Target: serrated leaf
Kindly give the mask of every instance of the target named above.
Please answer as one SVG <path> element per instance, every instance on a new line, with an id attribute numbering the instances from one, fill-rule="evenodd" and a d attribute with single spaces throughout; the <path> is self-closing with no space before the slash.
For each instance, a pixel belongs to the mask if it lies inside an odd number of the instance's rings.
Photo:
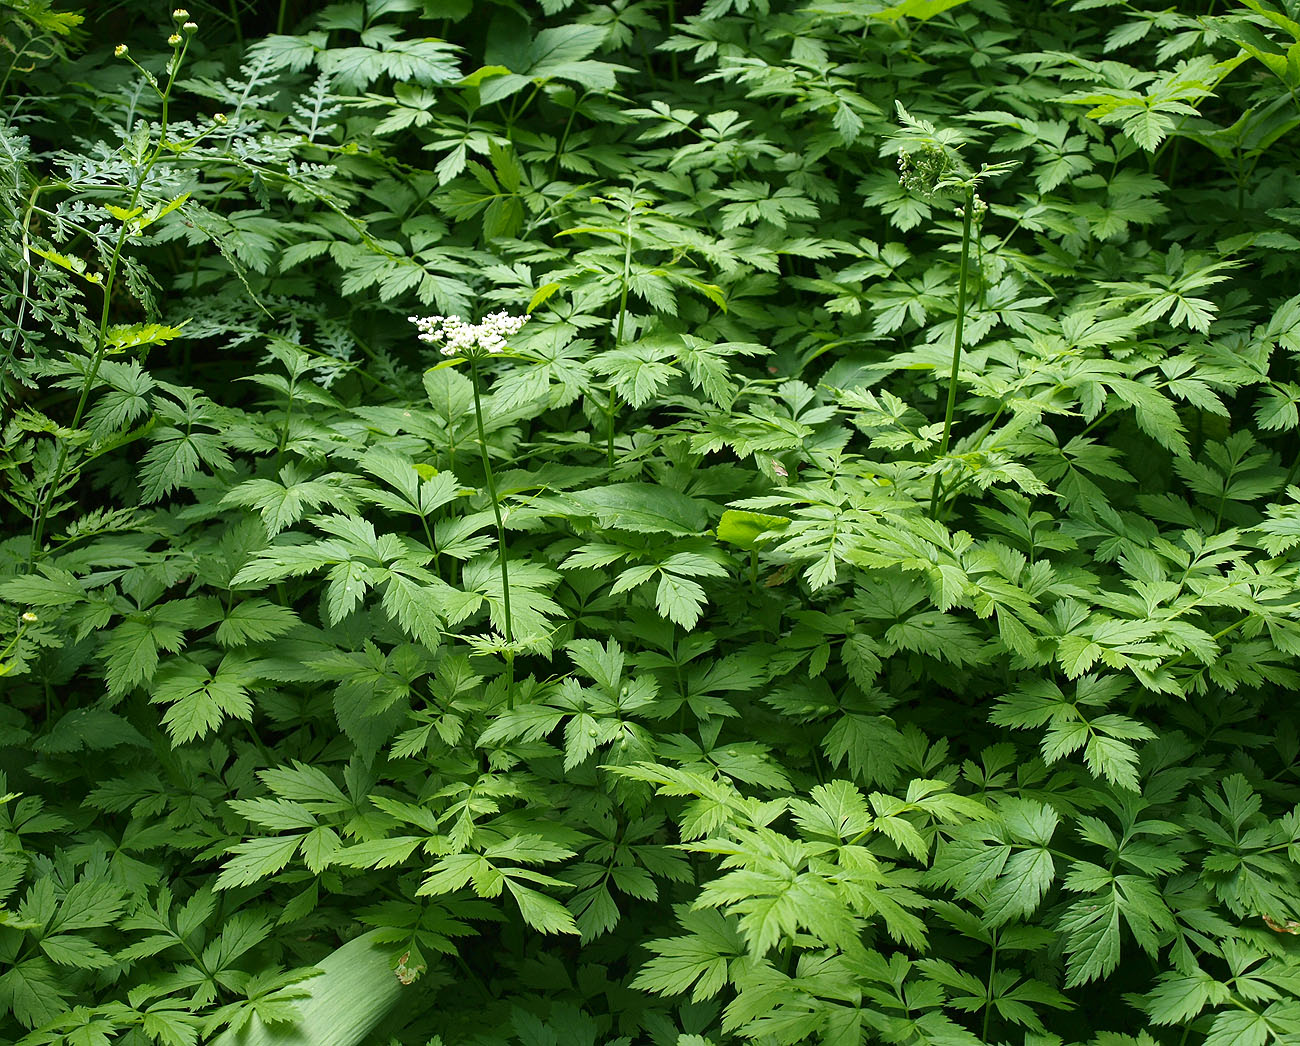
<path id="1" fill-rule="evenodd" d="M 561 903 L 546 895 L 524 886 L 510 878 L 506 878 L 506 886 L 519 905 L 520 912 L 527 924 L 543 933 L 552 934 L 557 933 L 582 935 L 573 916 Z"/>

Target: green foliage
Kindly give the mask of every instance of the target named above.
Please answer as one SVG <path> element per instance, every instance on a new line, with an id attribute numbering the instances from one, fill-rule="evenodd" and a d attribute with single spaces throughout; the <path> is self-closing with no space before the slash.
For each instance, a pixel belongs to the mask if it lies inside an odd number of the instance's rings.
<path id="1" fill-rule="evenodd" d="M 153 5 L 0 2 L 0 697 L 0 1041 L 35 1046 L 314 1042 L 383 1046 L 797 1046 L 1283 1046 L 1300 1041 L 1300 613 L 1300 580 L 1299 9 L 1294 2 L 1010 4 L 995 0 L 470 3 L 464 0 L 204 4 L 159 25 Z M 444 356 L 409 321 L 428 313 L 531 315 L 506 344 Z"/>

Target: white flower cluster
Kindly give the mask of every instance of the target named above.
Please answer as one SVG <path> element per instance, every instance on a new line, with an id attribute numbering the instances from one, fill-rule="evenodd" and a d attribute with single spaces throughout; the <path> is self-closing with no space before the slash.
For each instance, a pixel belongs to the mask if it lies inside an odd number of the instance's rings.
<path id="1" fill-rule="evenodd" d="M 427 343 L 441 343 L 441 353 L 446 356 L 469 355 L 481 353 L 494 354 L 504 351 L 508 339 L 520 330 L 530 318 L 530 314 L 511 316 L 503 311 L 486 316 L 479 324 L 472 324 L 453 316 L 408 317 L 419 329 L 419 339 Z"/>

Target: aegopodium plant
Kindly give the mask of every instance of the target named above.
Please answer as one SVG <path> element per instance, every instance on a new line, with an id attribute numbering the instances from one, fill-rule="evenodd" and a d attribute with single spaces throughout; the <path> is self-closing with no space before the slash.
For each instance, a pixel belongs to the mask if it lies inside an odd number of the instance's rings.
<path id="1" fill-rule="evenodd" d="M 508 348 L 508 340 L 528 322 L 530 315 L 512 316 L 503 311 L 488 315 L 477 325 L 453 316 L 409 317 L 419 330 L 418 338 L 423 342 L 440 345 L 440 351 L 451 363 L 465 358 L 470 363 L 476 423 L 486 487 L 497 528 L 502 595 L 503 630 L 507 667 L 507 705 L 513 709 L 513 674 L 514 640 L 510 600 L 509 561 L 506 533 L 486 439 L 481 396 L 480 359 L 501 354 Z"/>

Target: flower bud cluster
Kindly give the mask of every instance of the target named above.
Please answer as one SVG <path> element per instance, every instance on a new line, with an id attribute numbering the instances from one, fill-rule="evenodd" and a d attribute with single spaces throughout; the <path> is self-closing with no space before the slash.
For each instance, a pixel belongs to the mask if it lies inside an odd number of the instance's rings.
<path id="1" fill-rule="evenodd" d="M 419 339 L 425 343 L 441 344 L 440 353 L 449 356 L 501 353 L 505 348 L 507 340 L 521 329 L 530 318 L 530 314 L 511 316 L 503 311 L 486 316 L 479 324 L 472 324 L 453 316 L 408 317 L 419 329 Z"/>
<path id="2" fill-rule="evenodd" d="M 911 153 L 899 152 L 898 161 L 900 183 L 909 191 L 925 197 L 933 196 L 939 188 L 941 183 L 955 171 L 955 163 L 944 149 L 933 146 L 926 146 Z"/>

